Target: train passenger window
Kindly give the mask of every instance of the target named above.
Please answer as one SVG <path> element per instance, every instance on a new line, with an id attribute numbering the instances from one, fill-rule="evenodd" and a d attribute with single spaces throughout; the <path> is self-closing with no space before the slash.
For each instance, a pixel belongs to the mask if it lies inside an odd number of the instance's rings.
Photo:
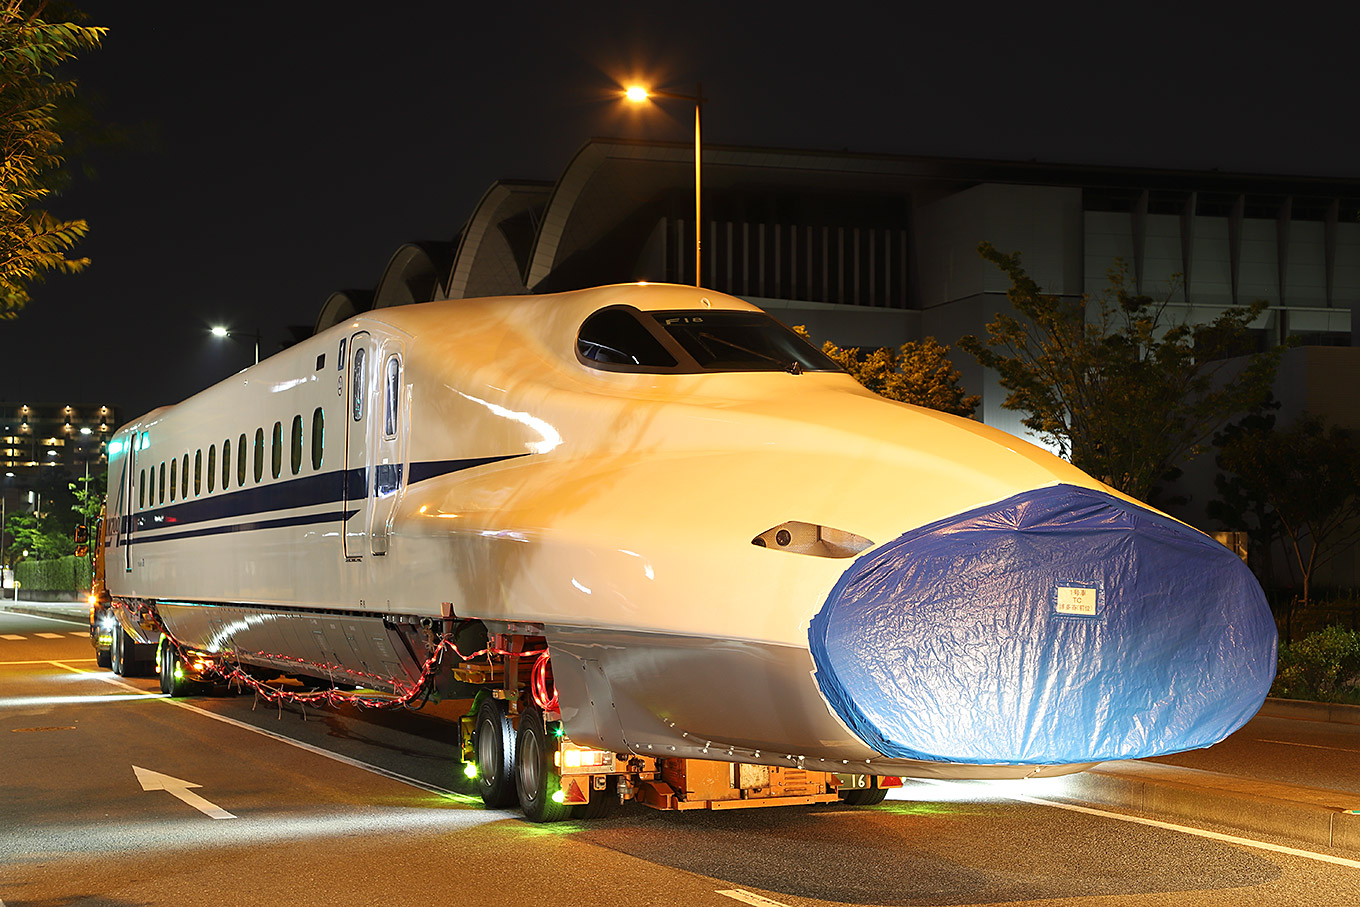
<path id="1" fill-rule="evenodd" d="M 146 474 L 144 469 L 140 471 L 139 480 L 139 501 L 138 505 L 139 509 L 146 507 Z"/>
<path id="2" fill-rule="evenodd" d="M 282 433 L 281 422 L 276 421 L 273 427 L 271 442 L 271 468 L 272 478 L 279 478 L 281 472 L 282 456 Z"/>
<path id="3" fill-rule="evenodd" d="M 166 465 L 164 461 L 159 465 L 158 494 L 158 503 L 163 505 L 165 503 L 166 481 Z"/>
<path id="4" fill-rule="evenodd" d="M 238 487 L 243 487 L 246 481 L 246 450 L 247 440 L 246 435 L 243 433 L 239 435 L 236 449 L 237 469 L 237 483 Z"/>
<path id="5" fill-rule="evenodd" d="M 319 407 L 314 411 L 312 424 L 311 455 L 312 466 L 314 470 L 320 470 L 322 465 L 324 442 L 324 411 Z"/>
<path id="6" fill-rule="evenodd" d="M 203 454 L 201 449 L 197 449 L 195 454 L 194 467 L 194 493 L 195 497 L 199 496 L 202 492 L 202 478 Z"/>
<path id="7" fill-rule="evenodd" d="M 638 311 L 631 308 L 615 307 L 604 309 L 591 315 L 583 324 L 577 337 L 577 352 L 582 359 L 607 368 L 614 366 L 653 368 L 673 368 L 678 364 L 676 359 L 640 319 Z"/>
<path id="8" fill-rule="evenodd" d="M 178 459 L 172 459 L 170 462 L 170 474 L 169 483 L 170 501 L 173 502 L 176 500 L 176 495 L 178 483 L 177 478 Z"/>
<path id="9" fill-rule="evenodd" d="M 290 436 L 290 466 L 292 475 L 298 475 L 301 468 L 303 449 L 302 437 L 303 433 L 303 424 L 301 415 L 295 415 L 292 422 Z"/>
<path id="10" fill-rule="evenodd" d="M 354 350 L 354 360 L 352 380 L 352 419 L 356 422 L 361 421 L 363 417 L 363 406 L 365 382 L 365 368 L 366 350 L 363 346 Z"/>
<path id="11" fill-rule="evenodd" d="M 262 481 L 264 461 L 264 433 L 262 428 L 257 428 L 254 441 L 254 480 L 257 484 Z"/>
<path id="12" fill-rule="evenodd" d="M 207 483 L 209 495 L 215 490 L 216 462 L 216 445 L 211 445 L 208 452 L 207 473 Z"/>
<path id="13" fill-rule="evenodd" d="M 223 441 L 222 450 L 222 462 L 221 485 L 225 493 L 230 487 L 231 443 L 229 438 Z"/>
<path id="14" fill-rule="evenodd" d="M 181 499 L 186 501 L 189 495 L 189 457 L 187 451 L 183 456 L 181 475 Z"/>
<path id="15" fill-rule="evenodd" d="M 397 425 L 397 413 L 400 369 L 400 361 L 398 356 L 393 355 L 388 358 L 385 369 L 384 384 L 384 437 L 395 438 Z"/>

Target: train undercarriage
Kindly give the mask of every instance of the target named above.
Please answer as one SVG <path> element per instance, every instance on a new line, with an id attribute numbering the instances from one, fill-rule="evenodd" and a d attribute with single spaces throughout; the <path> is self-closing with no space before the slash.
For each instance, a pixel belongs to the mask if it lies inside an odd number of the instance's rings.
<path id="1" fill-rule="evenodd" d="M 91 635 L 99 663 L 122 675 L 159 675 L 161 691 L 171 696 L 204 695 L 223 688 L 252 693 L 273 702 L 290 701 L 313 706 L 353 704 L 366 708 L 426 708 L 455 722 L 464 774 L 490 808 L 520 808 L 528 819 L 541 822 L 600 817 L 617 804 L 634 801 L 658 810 L 716 810 L 830 803 L 879 804 L 901 778 L 720 761 L 620 753 L 578 745 L 564 735 L 547 644 L 534 625 L 512 624 L 489 628 L 480 621 L 314 611 L 225 604 L 192 604 L 110 599 L 106 593 L 91 604 Z"/>

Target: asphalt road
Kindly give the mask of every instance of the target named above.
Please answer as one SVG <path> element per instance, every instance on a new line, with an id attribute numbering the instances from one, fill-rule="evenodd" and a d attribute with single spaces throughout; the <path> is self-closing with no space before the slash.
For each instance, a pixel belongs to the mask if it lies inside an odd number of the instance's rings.
<path id="1" fill-rule="evenodd" d="M 826 807 L 674 815 L 631 806 L 602 821 L 539 826 L 505 812 L 489 811 L 461 791 L 451 728 L 422 714 L 321 712 L 265 707 L 247 696 L 171 701 L 157 696 L 155 678 L 121 679 L 96 668 L 86 635 L 75 623 L 0 613 L 0 901 L 5 905 L 302 905 L 557 904 L 624 905 L 841 904 L 1360 905 L 1360 863 L 1324 853 L 1284 852 L 1134 821 L 1109 811 L 1075 811 L 1045 789 L 973 784 L 916 784 L 877 809 Z M 194 788 L 144 790 L 135 767 L 195 784 Z M 1271 752 L 1268 735 L 1243 745 Z"/>

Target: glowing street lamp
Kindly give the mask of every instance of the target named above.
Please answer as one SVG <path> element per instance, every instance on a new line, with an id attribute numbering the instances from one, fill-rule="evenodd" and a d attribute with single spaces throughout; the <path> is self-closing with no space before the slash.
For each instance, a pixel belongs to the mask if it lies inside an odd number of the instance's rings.
<path id="1" fill-rule="evenodd" d="M 640 103 L 653 98 L 680 100 L 693 102 L 695 111 L 694 126 L 695 198 L 695 249 L 696 287 L 701 286 L 701 237 L 702 233 L 701 202 L 701 111 L 703 100 L 701 83 L 697 86 L 694 96 L 658 90 L 651 90 L 639 85 L 633 85 L 626 88 L 623 95 L 629 102 Z"/>
<path id="2" fill-rule="evenodd" d="M 213 336 L 221 338 L 229 338 L 244 333 L 242 332 L 233 332 L 224 326 L 217 325 L 211 327 L 210 332 Z M 261 337 L 261 333 L 257 330 L 252 334 L 244 334 L 244 336 L 253 337 L 254 341 L 254 356 L 255 364 L 259 364 L 259 350 Z"/>

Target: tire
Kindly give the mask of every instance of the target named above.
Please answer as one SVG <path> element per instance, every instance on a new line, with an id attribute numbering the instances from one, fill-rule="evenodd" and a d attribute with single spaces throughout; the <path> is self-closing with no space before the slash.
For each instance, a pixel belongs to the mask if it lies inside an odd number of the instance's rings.
<path id="1" fill-rule="evenodd" d="M 536 708 L 531 707 L 522 713 L 515 751 L 515 785 L 520 806 L 527 818 L 536 822 L 552 822 L 570 818 L 573 807 L 556 801 L 552 798 L 560 789 L 560 776 L 554 768 L 552 754 L 558 749 L 555 740 L 547 729 L 542 713 Z"/>
<path id="2" fill-rule="evenodd" d="M 571 807 L 571 815 L 572 819 L 592 820 L 604 818 L 610 814 L 618 803 L 617 794 L 617 777 L 608 777 L 605 790 L 591 790 L 589 803 Z"/>
<path id="3" fill-rule="evenodd" d="M 846 805 L 857 806 L 871 806 L 881 804 L 886 799 L 887 789 L 876 787 L 839 791 L 840 798 Z"/>
<path id="4" fill-rule="evenodd" d="M 197 694 L 206 685 L 192 680 L 185 674 L 183 660 L 173 643 L 167 638 L 163 637 L 158 648 L 158 662 L 157 671 L 159 675 L 161 692 L 172 697 L 182 697 Z"/>
<path id="5" fill-rule="evenodd" d="M 97 666 L 101 668 L 111 668 L 112 655 L 111 650 L 102 650 L 96 649 L 96 656 L 95 658 Z"/>
<path id="6" fill-rule="evenodd" d="M 486 807 L 499 809 L 513 807 L 517 801 L 514 773 L 514 760 L 515 740 L 506 705 L 503 701 L 486 696 L 477 709 L 473 741 L 477 770 L 477 786 Z"/>
<path id="7" fill-rule="evenodd" d="M 120 623 L 115 622 L 112 631 L 112 639 L 110 649 L 110 667 L 115 674 L 121 676 L 127 676 L 127 664 L 125 658 L 125 642 L 123 629 Z"/>

